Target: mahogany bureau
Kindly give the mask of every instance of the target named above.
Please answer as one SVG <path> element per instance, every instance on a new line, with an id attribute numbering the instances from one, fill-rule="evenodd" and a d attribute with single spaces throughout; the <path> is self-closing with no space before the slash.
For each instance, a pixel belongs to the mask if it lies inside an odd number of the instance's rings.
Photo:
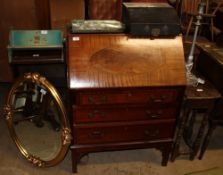
<path id="1" fill-rule="evenodd" d="M 68 39 L 68 83 L 72 118 L 73 142 L 71 149 L 72 152 L 73 172 L 77 172 L 77 163 L 83 155 L 92 152 L 145 148 L 156 148 L 162 151 L 162 165 L 167 165 L 168 160 L 172 145 L 176 123 L 186 83 L 183 48 L 181 35 L 174 38 L 164 39 L 132 38 L 124 34 L 69 34 Z"/>

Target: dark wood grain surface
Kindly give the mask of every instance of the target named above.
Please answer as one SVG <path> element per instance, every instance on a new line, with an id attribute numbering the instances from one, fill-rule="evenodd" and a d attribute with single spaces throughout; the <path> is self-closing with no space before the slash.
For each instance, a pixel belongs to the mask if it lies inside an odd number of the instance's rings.
<path id="1" fill-rule="evenodd" d="M 164 86 L 168 86 L 185 85 L 186 80 L 185 76 L 184 61 L 184 57 L 181 37 L 177 37 L 172 39 L 153 39 L 131 38 L 125 35 L 100 34 L 96 35 L 86 34 L 80 35 L 70 35 L 68 39 L 69 44 L 69 73 L 70 77 L 69 82 L 70 89 L 77 88 L 98 88 L 121 87 L 131 87 Z"/>

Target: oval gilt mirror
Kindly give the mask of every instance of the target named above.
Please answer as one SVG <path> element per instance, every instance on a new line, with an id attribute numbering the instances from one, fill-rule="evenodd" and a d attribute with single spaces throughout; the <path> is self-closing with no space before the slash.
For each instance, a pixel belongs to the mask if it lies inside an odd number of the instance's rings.
<path id="1" fill-rule="evenodd" d="M 29 161 L 33 164 L 39 167 L 44 167 L 53 166 L 60 162 L 65 156 L 69 146 L 71 139 L 70 130 L 68 124 L 65 108 L 61 99 L 58 93 L 54 87 L 48 82 L 46 78 L 37 73 L 28 73 L 18 79 L 13 85 L 8 95 L 6 105 L 4 108 L 4 112 L 10 134 L 16 145 L 22 154 Z"/>

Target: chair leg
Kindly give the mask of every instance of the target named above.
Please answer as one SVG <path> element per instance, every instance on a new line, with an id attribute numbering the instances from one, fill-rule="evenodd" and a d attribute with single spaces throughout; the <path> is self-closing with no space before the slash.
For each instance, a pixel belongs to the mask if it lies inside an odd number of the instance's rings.
<path id="1" fill-rule="evenodd" d="M 201 160 L 202 159 L 205 152 L 207 148 L 209 143 L 214 130 L 215 130 L 216 126 L 215 124 L 210 123 L 209 126 L 208 131 L 205 137 L 203 144 L 202 143 L 200 154 L 198 158 Z"/>
<path id="2" fill-rule="evenodd" d="M 192 24 L 193 20 L 193 16 L 191 16 L 187 29 L 186 33 L 186 37 L 187 37 L 190 31 Z"/>
<path id="3" fill-rule="evenodd" d="M 211 24 L 210 28 L 211 34 L 211 40 L 214 41 L 214 25 L 213 18 L 211 18 Z"/>

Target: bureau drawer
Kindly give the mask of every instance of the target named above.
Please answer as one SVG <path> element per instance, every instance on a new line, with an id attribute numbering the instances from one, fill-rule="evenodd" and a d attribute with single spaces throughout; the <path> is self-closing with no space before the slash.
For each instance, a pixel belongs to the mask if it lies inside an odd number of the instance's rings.
<path id="1" fill-rule="evenodd" d="M 127 124 L 122 123 L 122 124 L 108 124 L 86 125 L 75 125 L 74 128 L 74 133 L 76 136 L 75 140 L 76 144 L 97 144 L 101 143 L 118 142 L 140 141 L 151 140 L 158 140 L 162 139 L 173 138 L 174 128 L 175 124 L 175 120 L 165 120 L 167 121 L 158 122 L 154 122 L 146 123 L 146 122 Z"/>
<path id="2" fill-rule="evenodd" d="M 76 123 L 97 122 L 106 122 L 127 121 L 132 121 L 149 120 L 166 119 L 171 118 L 175 118 L 176 116 L 177 109 L 172 107 L 154 107 L 150 109 L 150 108 L 143 106 L 139 106 L 115 107 L 102 107 L 104 108 L 96 107 L 78 107 L 74 106 L 73 108 L 74 116 L 74 122 Z"/>
<path id="3" fill-rule="evenodd" d="M 106 92 L 102 91 L 98 92 L 86 93 L 83 92 L 78 94 L 76 102 L 77 102 L 77 105 L 91 105 L 112 104 L 120 104 L 127 103 L 125 104 L 142 103 L 150 103 L 148 104 L 155 103 L 161 103 L 163 104 L 175 102 L 177 100 L 178 94 L 177 90 L 173 89 L 155 89 L 151 90 L 145 90 L 131 91 L 127 91 L 119 92 L 121 91 L 115 92 Z"/>

